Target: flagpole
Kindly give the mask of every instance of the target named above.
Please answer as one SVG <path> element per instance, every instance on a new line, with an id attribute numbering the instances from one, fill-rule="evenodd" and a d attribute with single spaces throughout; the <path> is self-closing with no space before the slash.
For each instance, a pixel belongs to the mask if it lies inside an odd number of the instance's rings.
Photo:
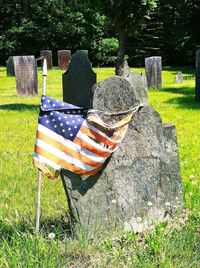
<path id="1" fill-rule="evenodd" d="M 40 233 L 39 232 L 40 224 L 40 212 L 41 194 L 41 186 L 42 174 L 41 170 L 38 170 L 38 177 L 37 186 L 38 186 L 37 190 L 37 194 L 36 211 L 36 234 Z M 47 65 L 46 58 L 43 58 L 43 64 L 42 73 L 43 77 L 42 84 L 42 95 L 46 95 L 46 85 L 47 69 Z"/>

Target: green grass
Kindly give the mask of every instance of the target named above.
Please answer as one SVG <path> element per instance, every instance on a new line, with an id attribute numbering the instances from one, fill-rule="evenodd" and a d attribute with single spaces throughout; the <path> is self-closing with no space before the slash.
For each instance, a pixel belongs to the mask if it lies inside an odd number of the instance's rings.
<path id="1" fill-rule="evenodd" d="M 163 88 L 159 90 L 149 90 L 149 102 L 160 114 L 164 122 L 169 122 L 176 125 L 183 183 L 185 214 L 180 218 L 175 220 L 172 225 L 165 223 L 160 224 L 153 230 L 142 234 L 126 233 L 122 237 L 112 234 L 106 237 L 100 237 L 90 240 L 85 233 L 80 233 L 79 239 L 74 239 L 70 236 L 65 218 L 65 213 L 67 209 L 65 194 L 60 180 L 50 182 L 47 178 L 42 179 L 42 211 L 41 222 L 42 228 L 39 236 L 34 236 L 35 214 L 35 203 L 37 191 L 37 171 L 32 164 L 32 156 L 34 145 L 37 120 L 41 91 L 41 70 L 38 71 L 39 79 L 39 96 L 23 98 L 16 95 L 15 84 L 15 79 L 11 77 L 6 77 L 5 67 L 0 67 L 0 124 L 1 128 L 0 145 L 0 267 L 106 267 L 200 267 L 200 151 L 200 104 L 194 102 L 194 80 L 185 80 L 183 84 L 175 85 L 174 80 L 176 72 L 180 70 L 186 75 L 194 75 L 194 69 L 185 67 L 185 68 L 165 67 L 163 71 Z M 47 94 L 62 100 L 62 86 L 61 79 L 62 71 L 55 69 L 48 72 L 47 85 Z M 114 74 L 114 68 L 94 68 L 99 81 Z M 55 233 L 55 238 L 51 240 L 48 236 L 51 232 Z M 144 73 L 144 69 L 133 68 L 133 70 Z"/>

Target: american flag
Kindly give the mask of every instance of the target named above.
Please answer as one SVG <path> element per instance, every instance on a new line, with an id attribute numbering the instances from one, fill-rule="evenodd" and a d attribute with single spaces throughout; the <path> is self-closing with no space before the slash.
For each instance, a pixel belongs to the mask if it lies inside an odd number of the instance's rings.
<path id="1" fill-rule="evenodd" d="M 34 156 L 33 160 L 34 164 L 50 178 L 53 179 L 58 176 L 60 170 L 63 168 L 80 175 L 93 175 L 98 172 L 105 161 L 117 148 L 126 133 L 128 123 L 132 117 L 132 113 L 129 113 L 117 123 L 112 124 L 106 123 L 102 120 L 97 111 L 93 110 L 88 110 L 68 103 L 62 102 L 50 97 L 42 95 L 41 104 L 37 131 Z M 52 175 L 47 166 L 49 166 L 56 170 L 56 175 Z"/>

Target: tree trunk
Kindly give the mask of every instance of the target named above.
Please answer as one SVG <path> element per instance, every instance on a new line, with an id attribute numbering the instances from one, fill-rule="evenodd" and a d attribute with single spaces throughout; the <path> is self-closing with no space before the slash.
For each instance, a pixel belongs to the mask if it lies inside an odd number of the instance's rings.
<path id="1" fill-rule="evenodd" d="M 116 69 L 115 71 L 116 75 L 121 76 L 123 75 L 124 62 L 125 50 L 125 43 L 126 35 L 124 30 L 121 30 L 119 33 L 119 45 L 117 59 L 116 65 Z"/>

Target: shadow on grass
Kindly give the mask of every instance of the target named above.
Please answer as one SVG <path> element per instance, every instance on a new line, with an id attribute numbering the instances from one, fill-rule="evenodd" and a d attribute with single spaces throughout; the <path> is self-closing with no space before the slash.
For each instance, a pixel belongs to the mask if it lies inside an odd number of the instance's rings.
<path id="1" fill-rule="evenodd" d="M 39 110 L 39 105 L 31 104 L 15 103 L 11 103 L 13 104 L 6 104 L 0 105 L 0 110 L 4 110 L 17 111 L 25 111 L 30 110 L 35 111 Z"/>
<path id="2" fill-rule="evenodd" d="M 58 239 L 59 238 L 61 240 L 65 238 L 66 236 L 69 237 L 73 237 L 72 232 L 67 217 L 63 217 L 52 220 L 48 219 L 44 220 L 40 222 L 40 233 L 45 236 L 46 236 L 47 238 L 50 233 L 54 233 Z M 4 240 L 8 241 L 12 239 L 15 235 L 24 234 L 35 234 L 35 222 L 32 223 L 31 221 L 24 219 L 22 219 L 19 223 L 15 223 L 11 224 L 6 222 L 2 220 L 0 222 L 0 240 Z"/>
<path id="3" fill-rule="evenodd" d="M 196 102 L 193 95 L 189 95 L 191 96 L 183 96 L 175 98 L 172 98 L 164 102 L 165 103 L 171 104 L 175 104 L 179 106 L 179 108 L 194 110 L 200 110 L 200 103 Z"/>
<path id="4" fill-rule="evenodd" d="M 195 94 L 194 96 L 195 90 L 190 87 L 183 87 L 177 88 L 169 87 L 171 88 L 166 87 L 168 88 L 163 88 L 159 90 L 163 92 L 171 93 L 179 95 L 183 95 L 185 96 L 174 97 L 176 98 L 171 98 L 164 102 L 165 103 L 171 104 L 175 104 L 179 106 L 181 108 L 194 110 L 199 109 L 200 111 L 200 103 L 195 101 Z"/>
<path id="5" fill-rule="evenodd" d="M 194 93 L 195 89 L 193 89 L 190 87 L 182 87 L 178 88 L 172 87 L 167 88 L 169 87 L 160 89 L 160 91 L 165 92 L 176 94 L 183 94 L 189 96 L 194 96 Z"/>
<path id="6" fill-rule="evenodd" d="M 165 71 L 175 72 L 173 73 L 176 74 L 180 71 L 184 74 L 190 75 L 194 75 L 195 73 L 195 68 L 190 66 L 164 66 L 162 69 Z"/>

